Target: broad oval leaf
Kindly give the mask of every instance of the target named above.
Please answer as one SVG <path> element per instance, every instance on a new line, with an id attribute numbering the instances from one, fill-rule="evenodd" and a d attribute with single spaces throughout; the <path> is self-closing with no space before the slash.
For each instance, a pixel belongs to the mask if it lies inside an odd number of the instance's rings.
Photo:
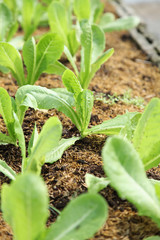
<path id="1" fill-rule="evenodd" d="M 75 75 L 71 70 L 67 69 L 64 73 L 62 77 L 62 80 L 64 85 L 67 89 L 70 92 L 74 93 L 75 97 L 77 97 L 80 92 L 82 92 L 83 89 L 82 88 L 80 84 L 80 83 Z"/>
<path id="2" fill-rule="evenodd" d="M 60 93 L 60 97 L 58 94 L 58 92 L 53 91 L 43 87 L 37 86 L 26 85 L 18 89 L 16 95 L 16 103 L 19 107 L 23 105 L 23 101 L 28 93 L 34 97 L 37 103 L 37 108 L 40 109 L 49 109 L 56 108 L 57 110 L 62 112 L 71 119 L 78 129 L 80 129 L 80 121 L 78 116 L 74 110 L 72 108 L 72 104 L 71 106 L 70 101 L 66 101 L 68 100 L 62 98 Z M 18 116 L 19 117 L 24 114 L 22 114 L 21 111 Z"/>
<path id="3" fill-rule="evenodd" d="M 61 55 L 63 51 L 64 46 L 62 38 L 56 33 L 47 33 L 49 34 L 45 34 L 45 36 L 41 38 L 41 39 L 38 43 L 36 49 L 36 66 L 34 74 L 34 80 L 29 84 L 34 84 L 37 79 L 39 78 L 40 74 L 44 72 L 48 67 L 50 65 L 60 58 Z"/>
<path id="4" fill-rule="evenodd" d="M 89 194 L 84 194 L 71 201 L 63 211 L 57 220 L 49 229 L 44 240 L 83 240 L 91 238 L 103 225 L 105 222 L 108 215 L 108 209 L 107 205 L 105 201 L 100 195 L 96 194 L 91 194 L 87 193 Z"/>
<path id="5" fill-rule="evenodd" d="M 120 137 L 114 136 L 107 141 L 103 149 L 102 154 L 104 165 L 104 169 L 106 174 L 110 181 L 111 186 L 116 190 L 122 199 L 126 199 L 135 205 L 140 215 L 144 215 L 150 217 L 160 226 L 160 204 L 156 195 L 155 189 L 151 182 L 147 178 L 142 162 L 138 154 L 129 141 Z"/>
<path id="6" fill-rule="evenodd" d="M 78 19 L 80 21 L 84 19 L 89 19 L 91 10 L 90 1 L 91 0 L 74 0 L 74 12 Z"/>
<path id="7" fill-rule="evenodd" d="M 92 45 L 92 49 L 91 64 L 93 64 L 97 60 L 99 56 L 101 56 L 105 48 L 105 37 L 104 32 L 99 26 L 94 24 L 93 26 L 92 24 L 92 36 L 93 40 Z"/>
<path id="8" fill-rule="evenodd" d="M 54 147 L 52 151 L 48 153 L 47 154 L 45 159 L 45 163 L 51 163 L 55 162 L 61 158 L 65 150 L 66 150 L 71 146 L 78 140 L 81 138 L 79 137 L 71 137 L 73 138 L 66 139 L 62 139 L 59 141 L 58 146 Z"/>
<path id="9" fill-rule="evenodd" d="M 140 19 L 138 17 L 134 16 L 126 16 L 128 17 L 121 18 L 109 23 L 104 26 L 103 27 L 104 32 L 120 31 L 121 30 L 128 30 L 135 27 L 140 23 Z"/>
<path id="10" fill-rule="evenodd" d="M 91 68 L 91 64 L 92 48 L 92 42 L 93 38 L 91 26 L 87 20 L 82 20 L 80 23 L 80 27 L 82 32 L 80 37 L 81 47 L 82 45 L 81 52 L 81 64 L 80 79 L 82 88 L 84 88 L 85 82 L 90 72 Z"/>
<path id="11" fill-rule="evenodd" d="M 15 240 L 34 240 L 39 234 L 45 230 L 45 226 L 48 215 L 48 205 L 49 201 L 48 196 L 47 189 L 44 183 L 40 177 L 29 173 L 31 174 L 27 174 L 21 175 L 16 177 L 16 180 L 12 182 L 10 186 L 6 184 L 3 185 L 1 194 L 2 200 L 2 206 L 3 216 L 6 222 L 9 223 L 12 228 L 14 235 Z"/>
<path id="12" fill-rule="evenodd" d="M 25 171 L 32 171 L 38 174 L 39 174 L 41 170 L 41 166 L 43 165 L 45 161 L 45 157 L 47 153 L 51 151 L 55 146 L 56 148 L 58 144 L 62 134 L 62 126 L 58 118 L 56 117 L 52 117 L 47 120 L 35 142 L 30 155 L 24 167 L 25 169 Z"/>
<path id="13" fill-rule="evenodd" d="M 156 98 L 151 100 L 149 104 L 147 106 L 142 116 L 139 121 L 134 134 L 133 139 L 133 143 L 137 151 L 138 151 L 143 162 L 146 170 L 153 167 L 158 165 L 160 161 L 160 129 L 159 125 L 160 121 L 160 99 Z"/>
<path id="14" fill-rule="evenodd" d="M 63 4 L 59 2 L 53 1 L 52 2 L 49 7 L 48 10 L 49 23 L 51 28 L 52 32 L 54 32 L 58 33 L 63 37 L 65 45 L 68 47 L 69 47 L 68 42 L 68 34 L 70 30 L 70 26 L 68 21 L 67 14 L 66 10 Z"/>
<path id="15" fill-rule="evenodd" d="M 12 45 L 8 43 L 0 42 L 0 65 L 1 65 L 10 69 L 13 75 L 17 81 L 17 82 L 19 86 L 24 85 L 25 85 L 25 79 L 24 74 L 22 61 L 21 57 L 19 53 Z"/>
<path id="16" fill-rule="evenodd" d="M 129 113 L 127 113 L 122 115 L 118 115 L 118 116 L 114 118 L 103 122 L 103 123 L 96 126 L 91 127 L 93 128 L 88 129 L 88 134 L 105 134 L 109 136 L 110 135 L 118 135 L 120 132 L 126 125 L 129 119 L 131 122 L 137 115 L 138 117 L 140 113 L 135 112 L 131 113 L 133 112 Z"/>
<path id="17" fill-rule="evenodd" d="M 34 82 L 34 76 L 36 65 L 36 45 L 35 40 L 32 36 L 32 38 L 25 42 L 23 46 L 23 56 L 24 62 L 27 68 L 27 74 L 28 72 L 27 78 L 27 82 L 28 84 L 32 82 Z"/>
<path id="18" fill-rule="evenodd" d="M 98 21 L 103 12 L 104 8 L 104 3 L 101 2 L 101 0 L 91 0 L 91 7 L 90 22 L 93 23 L 93 22 L 96 23 Z"/>

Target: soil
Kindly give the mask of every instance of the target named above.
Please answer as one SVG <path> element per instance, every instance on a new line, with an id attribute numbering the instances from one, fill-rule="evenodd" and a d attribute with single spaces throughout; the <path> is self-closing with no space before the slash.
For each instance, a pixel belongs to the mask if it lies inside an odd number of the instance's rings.
<path id="1" fill-rule="evenodd" d="M 135 42 L 131 39 L 129 32 L 123 31 L 106 34 L 106 49 L 113 47 L 116 50 L 114 56 L 106 63 L 100 69 L 92 81 L 89 88 L 96 93 L 104 93 L 106 97 L 115 93 L 122 96 L 127 90 L 131 89 L 132 98 L 143 97 L 145 105 L 153 97 L 160 97 L 160 71 L 137 46 Z M 61 211 L 71 199 L 82 193 L 87 191 L 84 179 L 86 173 L 90 173 L 100 177 L 105 177 L 102 166 L 101 151 L 106 139 L 105 135 L 92 135 L 76 142 L 75 145 L 66 150 L 60 160 L 53 164 L 45 164 L 42 169 L 42 175 L 47 185 L 50 198 L 50 204 Z M 107 201 L 109 205 L 109 217 L 105 225 L 95 236 L 92 240 L 102 240 L 106 239 L 111 240 L 140 240 L 146 237 L 154 235 L 160 235 L 160 230 L 149 218 L 138 216 L 137 212 L 134 206 L 126 201 L 120 199 L 114 190 L 110 186 L 100 192 Z M 47 112 L 41 111 L 36 111 L 29 109 L 26 113 L 23 126 L 26 142 L 30 141 L 29 140 L 34 126 L 35 120 L 39 131 L 47 119 L 52 116 L 58 116 L 62 123 L 63 127 L 63 137 L 68 138 L 79 134 L 75 127 L 65 115 L 53 109 Z M 121 101 L 117 101 L 113 105 L 100 101 L 95 100 L 90 123 L 90 126 L 96 125 L 105 120 L 113 118 L 119 114 L 123 114 L 127 111 L 142 111 L 144 110 L 132 104 L 128 105 Z M 19 148 L 12 145 L 6 146 L 0 145 L 0 159 L 5 160 L 17 173 L 21 171 L 21 154 Z M 35 84 L 49 88 L 63 87 L 60 77 L 52 75 L 43 74 Z M 11 96 L 14 96 L 18 87 L 17 86 L 15 80 L 9 75 L 0 74 L 0 86 L 5 88 Z M 13 239 L 12 232 L 9 226 L 3 220 L 0 213 L 0 239 L 7 240 Z M 160 168 L 158 167 L 146 172 L 149 178 L 160 179 Z M 0 172 L 0 187 L 4 183 L 9 183 L 9 179 Z M 53 212 L 51 212 L 47 225 L 55 221 L 57 215 Z M 2 119 L 0 118 L 1 132 L 7 132 Z M 109 10 L 114 12 L 114 9 L 109 4 L 105 7 Z M 77 64 L 79 64 L 79 58 L 77 56 Z M 40 29 L 39 32 L 44 31 Z"/>

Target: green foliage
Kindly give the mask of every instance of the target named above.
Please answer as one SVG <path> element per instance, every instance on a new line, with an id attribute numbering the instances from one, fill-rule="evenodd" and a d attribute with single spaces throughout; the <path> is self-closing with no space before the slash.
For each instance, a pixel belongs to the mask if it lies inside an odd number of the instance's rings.
<path id="1" fill-rule="evenodd" d="M 72 18 L 71 9 L 67 6 L 66 8 L 65 3 L 64 3 L 57 1 L 53 1 L 50 5 L 48 9 L 49 25 L 50 23 L 51 30 L 52 32 L 56 32 L 62 36 L 64 41 L 65 46 L 68 48 L 72 56 L 73 55 L 74 55 L 78 49 L 79 48 L 79 44 L 76 37 L 76 31 L 72 26 Z"/>
<path id="2" fill-rule="evenodd" d="M 107 187 L 107 185 L 111 182 L 106 178 L 100 178 L 93 176 L 95 175 L 89 174 L 87 173 L 85 176 L 85 180 L 88 190 L 88 192 L 93 193 L 97 193 L 106 187 Z"/>
<path id="3" fill-rule="evenodd" d="M 7 6 L 6 4 L 2 3 L 0 3 L 0 23 L 1 21 L 0 28 L 0 41 L 10 41 L 10 40 L 13 36 L 17 30 L 18 26 L 18 24 L 14 19 L 13 15 L 11 11 Z"/>
<path id="4" fill-rule="evenodd" d="M 52 117 L 48 119 L 43 127 L 38 137 L 36 132 L 36 135 L 34 130 L 31 140 L 32 143 L 30 143 L 30 154 L 24 161 L 23 167 L 23 171 L 32 171 L 36 173 L 40 174 L 42 165 L 45 163 L 45 157 L 47 153 L 48 153 L 57 146 L 61 137 L 62 131 L 62 127 L 60 122 L 57 117 Z"/>
<path id="5" fill-rule="evenodd" d="M 53 240 L 51 239 L 67 240 L 74 239 L 79 240 L 83 240 L 91 238 L 103 224 L 104 224 L 107 217 L 107 206 L 105 200 L 99 195 L 95 194 L 91 194 L 87 193 L 89 194 L 84 194 L 75 199 L 70 202 L 60 215 L 55 223 L 49 229 L 44 240 Z"/>
<path id="6" fill-rule="evenodd" d="M 45 35 L 44 35 L 38 43 L 36 46 L 34 38 L 29 39 L 24 45 L 23 50 L 23 54 L 24 62 L 27 68 L 28 75 L 27 78 L 25 78 L 22 59 L 19 52 L 10 44 L 8 43 L 0 42 L 0 65 L 1 65 L 10 69 L 13 76 L 17 81 L 18 85 L 21 86 L 27 84 L 34 84 L 42 73 L 46 71 L 50 65 L 51 65 L 59 59 L 63 51 L 63 42 L 61 38 L 55 33 L 54 34 L 50 33 Z"/>
<path id="7" fill-rule="evenodd" d="M 86 0 L 88 1 L 82 0 L 74 0 L 74 12 L 79 21 L 86 19 L 92 24 L 96 23 L 102 28 L 104 32 L 108 32 L 124 30 L 128 30 L 135 27 L 139 24 L 140 20 L 138 17 L 134 16 L 127 16 L 122 18 L 116 19 L 115 20 L 115 16 L 111 13 L 104 13 L 103 15 L 104 5 L 100 0 L 90 0 L 92 1 Z M 84 7 L 85 4 L 85 9 Z"/>
<path id="8" fill-rule="evenodd" d="M 91 80 L 94 76 L 96 72 L 100 69 L 101 65 L 105 62 L 113 55 L 114 51 L 113 49 L 109 49 L 108 51 L 104 52 L 103 52 L 105 48 L 105 38 L 104 33 L 101 29 L 101 28 L 96 25 L 91 25 L 88 20 L 81 20 L 79 26 L 80 30 L 79 31 L 80 35 L 79 39 L 81 47 L 81 60 L 80 73 L 78 70 L 76 66 L 75 61 L 72 57 L 68 49 L 66 48 L 65 47 L 64 51 L 71 64 L 74 69 L 78 79 L 83 89 L 87 89 Z"/>
<path id="9" fill-rule="evenodd" d="M 6 222 L 8 222 L 12 228 L 14 235 L 14 239 L 21 240 L 33 240 L 37 238 L 41 232 L 45 231 L 45 225 L 49 214 L 48 209 L 48 205 L 49 201 L 46 187 L 44 183 L 40 177 L 30 173 L 25 175 L 17 176 L 15 181 L 13 181 L 9 187 L 6 183 L 3 185 L 1 194 L 2 200 L 2 206 L 3 216 Z"/>
<path id="10" fill-rule="evenodd" d="M 15 117 L 14 129 L 16 137 L 16 140 L 18 140 L 18 144 L 21 150 L 22 160 L 22 173 L 26 172 L 33 172 L 37 174 L 40 174 L 42 165 L 46 162 L 50 162 L 51 163 L 58 160 L 66 149 L 74 142 L 80 138 L 70 139 L 70 141 L 66 141 L 62 139 L 60 143 L 59 142 L 61 137 L 62 131 L 62 127 L 60 122 L 57 117 L 52 117 L 47 120 L 42 129 L 40 134 L 38 136 L 38 134 L 37 130 L 35 125 L 35 127 L 30 140 L 29 142 L 28 151 L 28 155 L 26 158 L 26 148 L 24 134 L 21 126 L 17 116 L 14 112 L 14 119 Z M 0 171 L 2 172 L 11 179 L 15 179 L 16 174 L 4 161 L 0 160 Z"/>
<path id="11" fill-rule="evenodd" d="M 117 103 L 118 102 L 122 102 L 128 105 L 134 105 L 138 107 L 143 109 L 144 107 L 144 99 L 140 97 L 132 97 L 132 94 L 131 89 L 126 91 L 125 91 L 123 95 L 119 95 L 116 93 L 112 94 L 114 95 L 109 95 L 105 96 L 107 95 L 103 93 L 95 93 L 95 100 L 101 101 L 105 103 L 106 104 L 113 105 Z"/>
<path id="12" fill-rule="evenodd" d="M 5 161 L 1 160 L 0 161 L 0 172 L 1 172 L 5 175 L 12 180 L 15 180 L 16 174 L 12 169 L 12 168 L 9 167 Z"/>
<path id="13" fill-rule="evenodd" d="M 20 22 L 22 27 L 24 31 L 24 40 L 27 40 L 32 34 L 36 29 L 37 28 L 41 18 L 41 16 L 43 13 L 43 8 L 42 4 L 40 4 L 38 0 L 22 0 L 22 5 L 20 11 L 21 19 L 20 17 Z"/>
<path id="14" fill-rule="evenodd" d="M 138 17 L 134 16 L 126 16 L 128 17 L 124 17 L 116 20 L 112 22 L 112 21 L 108 23 L 105 26 L 103 21 L 103 23 L 101 22 L 100 26 L 101 26 L 105 33 L 106 32 L 111 32 L 116 31 L 127 30 L 131 29 L 135 27 L 140 23 L 140 19 Z"/>
<path id="15" fill-rule="evenodd" d="M 63 139 L 63 138 L 59 141 L 58 146 L 53 148 L 53 150 L 46 154 L 45 163 L 51 163 L 55 162 L 62 157 L 63 154 L 65 150 L 66 150 L 71 146 L 78 140 L 81 138 L 79 137 L 74 137 L 67 139 Z"/>
<path id="16" fill-rule="evenodd" d="M 2 88 L 0 88 L 0 113 L 2 116 L 6 125 L 8 132 L 9 136 L 5 135 L 7 134 L 0 133 L 0 143 L 3 144 L 9 143 L 16 144 L 16 137 L 14 129 L 14 121 L 15 123 L 13 112 L 12 104 L 11 99 L 8 94 L 6 90 Z"/>
<path id="17" fill-rule="evenodd" d="M 143 162 L 145 169 L 147 170 L 158 165 L 160 161 L 160 150 L 159 146 L 160 142 L 160 132 L 159 128 L 160 118 L 160 99 L 156 98 L 155 98 L 150 101 L 150 102 L 146 108 L 139 121 L 134 133 L 133 139 L 133 143 L 141 158 Z"/>
<path id="18" fill-rule="evenodd" d="M 104 168 L 106 174 L 110 181 L 111 186 L 116 190 L 122 199 L 126 199 L 135 205 L 140 215 L 144 215 L 152 218 L 156 222 L 159 227 L 160 225 L 160 203 L 159 199 L 160 189 L 160 184 L 156 184 L 156 190 L 154 185 L 150 182 L 145 173 L 145 170 L 142 162 L 138 154 L 134 148 L 128 140 L 118 137 L 114 136 L 107 141 L 103 149 L 102 156 L 103 156 Z"/>
<path id="19" fill-rule="evenodd" d="M 92 237 L 102 226 L 105 222 L 108 215 L 108 207 L 104 199 L 100 195 L 87 193 L 80 196 L 73 200 L 67 205 L 58 218 L 56 222 L 47 229 L 45 225 L 47 220 L 48 214 L 48 204 L 49 200 L 48 198 L 47 189 L 44 183 L 40 177 L 31 173 L 25 173 L 25 174 L 18 176 L 15 181 L 13 181 L 9 187 L 7 184 L 3 184 L 1 196 L 2 200 L 2 206 L 3 216 L 5 220 L 9 223 L 12 228 L 14 234 L 14 238 L 18 240 L 36 240 L 34 239 L 45 240 L 60 239 L 65 240 L 69 239 L 84 240 Z"/>
<path id="20" fill-rule="evenodd" d="M 37 86 L 24 86 L 18 89 L 16 96 L 16 104 L 20 110 L 17 114 L 19 119 L 23 119 L 24 114 L 23 107 L 25 111 L 27 107 L 31 107 L 35 109 L 50 109 L 55 108 L 59 111 L 63 112 L 66 116 L 70 118 L 80 132 L 82 137 L 91 134 L 103 134 L 110 135 L 119 134 L 121 130 L 125 127 L 129 120 L 134 122 L 134 118 L 138 115 L 139 117 L 139 113 L 128 113 L 117 117 L 111 120 L 106 121 L 100 125 L 89 128 L 88 127 L 90 121 L 93 104 L 93 93 L 89 90 L 83 90 L 80 85 L 76 77 L 71 70 L 67 69 L 64 73 L 62 77 L 63 82 L 68 91 L 71 91 L 71 95 L 63 95 L 64 96 L 62 99 L 62 92 L 60 93 L 44 88 Z M 73 106 L 76 106 L 74 111 Z M 74 93 L 74 102 L 73 99 L 73 95 Z"/>
<path id="21" fill-rule="evenodd" d="M 74 12 L 78 19 L 80 21 L 84 19 L 89 19 L 90 13 L 91 3 L 90 5 L 90 0 L 74 0 Z"/>

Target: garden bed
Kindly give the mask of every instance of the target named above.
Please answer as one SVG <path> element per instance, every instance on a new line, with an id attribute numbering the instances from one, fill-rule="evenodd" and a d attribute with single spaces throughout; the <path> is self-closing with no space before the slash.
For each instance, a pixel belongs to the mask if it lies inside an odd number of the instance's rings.
<path id="1" fill-rule="evenodd" d="M 105 120 L 110 119 L 118 115 L 126 112 L 143 111 L 143 106 L 138 105 L 140 96 L 144 99 L 144 106 L 152 97 L 160 97 L 160 71 L 150 60 L 146 54 L 142 52 L 132 38 L 128 31 L 106 33 L 106 49 L 113 47 L 115 49 L 115 53 L 108 62 L 103 65 L 92 81 L 89 88 L 95 92 L 95 96 L 103 94 L 102 100 L 95 100 L 90 123 L 90 126 L 96 125 Z M 102 169 L 101 151 L 106 139 L 105 135 L 94 135 L 85 138 L 76 142 L 76 144 L 65 151 L 61 159 L 57 162 L 51 165 L 45 164 L 42 169 L 42 174 L 48 187 L 51 204 L 61 211 L 71 199 L 87 190 L 84 179 L 86 173 L 91 173 L 99 177 L 104 177 L 103 167 Z M 93 239 L 129 240 L 135 240 L 154 235 L 160 235 L 160 230 L 149 218 L 138 216 L 135 208 L 129 203 L 120 199 L 114 190 L 108 187 L 100 192 L 105 198 L 109 205 L 109 217 L 104 227 Z M 55 110 L 43 111 L 36 111 L 29 109 L 26 113 L 23 125 L 26 141 L 28 142 L 34 127 L 35 120 L 39 131 L 46 120 L 51 116 L 58 116 L 63 125 L 63 137 L 68 138 L 72 136 L 77 136 L 78 132 L 69 119 L 63 114 Z M 19 149 L 12 145 L 0 146 L 0 159 L 4 160 L 18 173 L 21 167 L 21 154 Z M 60 77 L 44 74 L 40 78 L 35 84 L 49 88 L 63 87 Z M 5 88 L 11 96 L 14 96 L 17 89 L 16 83 L 12 77 L 0 74 L 0 86 Z M 11 230 L 4 222 L 0 215 L 0 239 L 7 240 L 13 239 Z M 160 180 L 159 168 L 149 170 L 148 176 L 152 178 Z M 128 105 L 123 97 L 130 89 L 132 98 L 136 99 L 134 105 L 131 98 L 128 98 Z M 52 211 L 47 225 L 56 220 L 57 215 Z M 9 182 L 9 179 L 0 173 L 0 183 Z M 3 132 L 7 131 L 3 125 L 3 120 L 0 118 L 0 124 Z M 120 100 L 116 98 L 112 97 L 115 93 L 119 96 L 121 96 Z M 114 12 L 112 6 L 108 5 L 107 9 Z"/>

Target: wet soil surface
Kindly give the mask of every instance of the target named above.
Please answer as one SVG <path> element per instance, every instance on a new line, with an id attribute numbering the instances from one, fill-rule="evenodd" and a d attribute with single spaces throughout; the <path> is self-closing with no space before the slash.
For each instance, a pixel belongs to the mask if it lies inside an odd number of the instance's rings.
<path id="1" fill-rule="evenodd" d="M 122 31 L 123 32 L 106 34 L 106 49 L 113 47 L 115 50 L 115 54 L 108 62 L 103 65 L 94 78 L 89 88 L 96 93 L 102 93 L 106 96 L 115 94 L 122 95 L 131 88 L 132 97 L 143 97 L 145 105 L 153 97 L 160 97 L 160 70 L 150 62 L 148 58 L 136 45 L 131 38 L 128 32 Z M 61 211 L 71 199 L 82 193 L 87 191 L 84 179 L 86 173 L 90 173 L 100 177 L 104 177 L 101 155 L 101 151 L 107 137 L 103 135 L 94 135 L 85 138 L 76 142 L 75 145 L 66 150 L 60 160 L 53 164 L 45 164 L 42 169 L 42 175 L 47 185 L 51 204 Z M 95 236 L 92 240 L 98 239 L 101 240 L 107 239 L 114 240 L 139 240 L 152 235 L 160 235 L 160 230 L 151 220 L 146 217 L 138 216 L 136 209 L 128 202 L 120 199 L 114 190 L 110 186 L 100 192 L 107 201 L 109 205 L 109 216 L 105 225 Z M 52 116 L 58 116 L 63 125 L 63 137 L 66 138 L 79 135 L 75 127 L 65 115 L 53 109 L 46 112 L 29 109 L 26 113 L 23 125 L 23 129 L 25 134 L 26 144 L 29 140 L 36 121 L 39 132 L 47 119 Z M 128 105 L 121 101 L 118 101 L 113 104 L 114 105 L 95 100 L 90 125 L 90 126 L 97 125 L 103 121 L 114 117 L 127 111 L 143 111 L 143 109 L 131 104 Z M 6 146 L 0 146 L 0 159 L 5 160 L 17 173 L 21 171 L 21 154 L 19 149 L 11 144 Z M 43 74 L 40 79 L 35 84 L 49 88 L 63 87 L 60 77 L 52 75 Z M 10 96 L 14 96 L 18 87 L 17 86 L 15 80 L 9 75 L 0 74 L 0 86 L 5 88 L 9 92 Z M 0 239 L 7 240 L 13 239 L 12 233 L 10 228 L 3 220 L 0 213 Z M 148 171 L 148 177 L 160 180 L 160 167 Z M 9 183 L 9 179 L 0 173 L 0 187 L 4 183 Z M 57 216 L 51 212 L 47 225 L 55 221 Z M 0 125 L 2 133 L 6 131 L 2 118 L 0 118 Z M 107 9 L 114 11 L 111 7 L 107 5 Z M 80 59 L 78 55 L 77 59 Z"/>

